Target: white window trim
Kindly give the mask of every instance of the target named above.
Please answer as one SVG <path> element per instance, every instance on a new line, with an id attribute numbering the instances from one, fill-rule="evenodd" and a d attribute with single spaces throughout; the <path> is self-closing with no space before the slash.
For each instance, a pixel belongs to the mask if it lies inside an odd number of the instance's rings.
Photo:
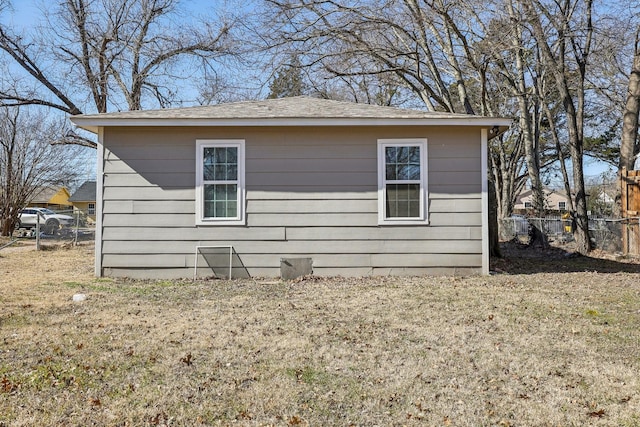
<path id="1" fill-rule="evenodd" d="M 378 139 L 378 225 L 423 225 L 428 224 L 428 178 L 427 180 L 428 171 L 427 138 L 400 138 L 398 139 Z M 420 146 L 421 159 L 420 160 L 420 186 L 421 184 L 420 216 L 416 218 L 386 218 L 386 197 L 385 186 L 386 182 L 385 175 L 385 157 L 384 152 L 386 147 L 393 146 L 413 146 Z"/>
<path id="2" fill-rule="evenodd" d="M 196 140 L 196 221 L 196 225 L 245 225 L 246 221 L 245 214 L 245 201 L 246 197 L 245 180 L 245 140 L 229 139 L 221 140 L 207 139 L 205 140 Z M 238 215 L 233 218 L 204 218 L 204 200 L 203 157 L 204 149 L 210 147 L 238 147 L 238 172 L 237 189 Z"/>

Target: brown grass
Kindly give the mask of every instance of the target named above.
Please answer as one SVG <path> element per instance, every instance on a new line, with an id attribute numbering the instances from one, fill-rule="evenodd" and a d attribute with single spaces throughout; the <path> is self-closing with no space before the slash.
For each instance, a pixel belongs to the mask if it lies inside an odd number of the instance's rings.
<path id="1" fill-rule="evenodd" d="M 640 426 L 640 276 L 637 272 L 598 273 L 600 261 L 574 260 L 590 267 L 592 272 L 501 274 L 490 277 L 446 278 L 305 279 L 287 284 L 276 280 L 190 282 L 134 281 L 93 279 L 90 248 L 83 247 L 36 253 L 32 250 L 0 251 L 0 426 L 110 425 L 114 426 L 283 425 L 503 425 L 572 425 Z M 541 261 L 503 260 L 502 271 Z M 72 303 L 72 294 L 83 292 L 89 297 L 85 302 Z"/>

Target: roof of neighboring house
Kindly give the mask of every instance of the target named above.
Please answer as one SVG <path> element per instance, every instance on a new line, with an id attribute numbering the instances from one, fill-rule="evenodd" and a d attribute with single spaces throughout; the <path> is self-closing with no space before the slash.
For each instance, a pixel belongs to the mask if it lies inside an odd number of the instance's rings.
<path id="1" fill-rule="evenodd" d="M 596 198 L 605 202 L 608 203 L 615 201 L 615 192 L 611 190 L 603 189 L 601 189 L 596 192 L 595 196 Z"/>
<path id="2" fill-rule="evenodd" d="M 35 191 L 34 196 L 29 202 L 30 203 L 45 204 L 49 203 L 67 205 L 68 197 L 69 196 L 68 191 L 65 187 L 41 187 Z M 61 192 L 63 193 L 59 199 L 60 200 L 52 200 Z"/>
<path id="3" fill-rule="evenodd" d="M 558 196 L 566 198 L 567 196 L 565 191 L 560 189 L 552 189 L 544 188 L 543 193 L 545 197 L 548 197 L 552 195 L 558 195 Z M 520 199 L 526 198 L 531 196 L 533 192 L 531 189 L 527 189 L 525 190 L 524 190 L 519 194 L 517 198 Z M 575 194 L 572 193 L 572 197 L 575 197 Z"/>
<path id="4" fill-rule="evenodd" d="M 96 202 L 96 181 L 85 181 L 74 193 L 69 199 L 69 201 L 74 202 Z"/>
<path id="5" fill-rule="evenodd" d="M 301 96 L 285 98 L 238 102 L 207 106 L 188 107 L 172 109 L 144 110 L 72 116 L 71 120 L 80 127 L 95 132 L 102 126 L 283 126 L 338 125 L 453 125 L 495 127 L 500 131 L 504 131 L 511 125 L 511 119 L 438 112 L 433 112 L 323 99 Z"/>
<path id="6" fill-rule="evenodd" d="M 47 187 L 43 187 L 43 188 L 36 190 L 35 194 L 30 203 L 46 203 L 57 193 L 59 189 Z"/>

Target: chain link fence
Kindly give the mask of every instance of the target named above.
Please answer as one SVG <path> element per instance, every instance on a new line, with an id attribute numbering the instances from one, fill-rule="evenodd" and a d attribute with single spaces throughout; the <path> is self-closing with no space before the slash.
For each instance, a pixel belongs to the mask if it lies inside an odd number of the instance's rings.
<path id="1" fill-rule="evenodd" d="M 545 234 L 548 240 L 560 246 L 569 245 L 573 242 L 572 223 L 571 219 L 564 219 L 559 216 L 551 216 L 543 218 L 528 218 L 522 215 L 516 215 L 499 220 L 500 241 L 511 241 L 516 240 L 525 244 L 530 242 L 533 227 L 537 228 Z M 628 219 L 605 218 L 589 217 L 589 224 L 590 237 L 595 248 L 613 253 L 622 251 L 622 232 Z"/>
<path id="2" fill-rule="evenodd" d="M 25 208 L 20 217 L 20 222 L 13 234 L 13 238 L 24 239 L 35 239 L 38 244 L 43 243 L 55 243 L 60 242 L 77 243 L 84 241 L 93 241 L 95 237 L 95 219 L 86 212 L 77 209 L 61 210 L 56 210 L 29 208 Z"/>

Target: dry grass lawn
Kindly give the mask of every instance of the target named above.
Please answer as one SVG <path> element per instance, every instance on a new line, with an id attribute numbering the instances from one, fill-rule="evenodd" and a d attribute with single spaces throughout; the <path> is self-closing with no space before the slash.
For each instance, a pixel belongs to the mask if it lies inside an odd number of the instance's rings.
<path id="1" fill-rule="evenodd" d="M 0 250 L 0 426 L 115 426 L 296 425 L 573 426 L 639 426 L 640 422 L 640 278 L 636 265 L 583 258 L 556 258 L 556 273 L 533 273 L 535 267 L 555 265 L 531 258 L 500 261 L 500 274 L 489 277 L 443 278 L 306 279 L 288 283 L 273 280 L 157 282 L 93 279 L 91 247 L 82 247 L 39 252 L 26 248 Z M 87 301 L 73 303 L 72 295 L 85 292 Z"/>

